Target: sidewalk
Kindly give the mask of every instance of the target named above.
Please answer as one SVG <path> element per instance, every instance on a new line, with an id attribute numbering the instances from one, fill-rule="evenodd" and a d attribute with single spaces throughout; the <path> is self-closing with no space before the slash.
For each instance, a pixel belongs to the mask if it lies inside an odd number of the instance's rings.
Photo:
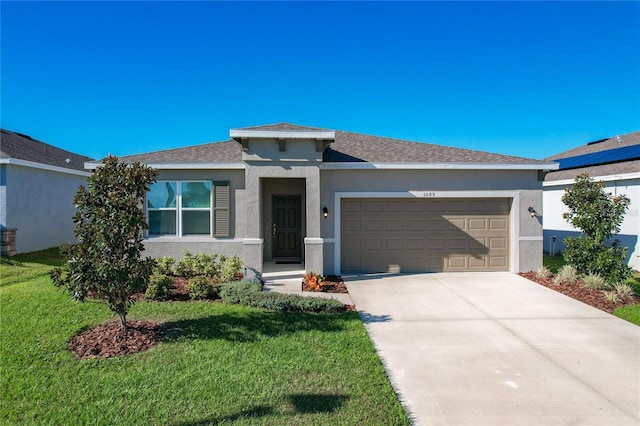
<path id="1" fill-rule="evenodd" d="M 265 282 L 264 291 L 272 291 L 290 294 L 294 294 L 306 297 L 314 297 L 331 299 L 335 299 L 344 304 L 353 305 L 354 304 L 349 294 L 336 293 L 306 292 L 302 292 L 302 279 L 305 272 L 301 264 L 277 264 L 271 263 L 265 263 L 262 278 Z"/>

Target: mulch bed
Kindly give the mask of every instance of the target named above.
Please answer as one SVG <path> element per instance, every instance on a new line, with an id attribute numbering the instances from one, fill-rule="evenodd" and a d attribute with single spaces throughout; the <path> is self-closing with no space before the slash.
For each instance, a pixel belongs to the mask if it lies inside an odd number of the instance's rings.
<path id="1" fill-rule="evenodd" d="M 94 358 L 109 358 L 121 355 L 131 354 L 147 350 L 157 344 L 163 336 L 162 324 L 146 321 L 135 320 L 127 322 L 128 327 L 126 331 L 122 329 L 120 322 L 116 321 L 101 324 L 93 328 L 80 332 L 71 338 L 68 347 L 79 359 Z"/>
<path id="2" fill-rule="evenodd" d="M 312 289 L 306 284 L 302 281 L 302 291 L 313 292 L 339 293 L 348 293 L 347 288 L 343 280 L 340 276 L 331 275 L 326 277 L 320 290 Z"/>
<path id="3" fill-rule="evenodd" d="M 625 298 L 616 303 L 605 300 L 602 291 L 590 289 L 584 286 L 581 280 L 574 283 L 553 284 L 554 277 L 542 278 L 538 277 L 535 272 L 527 272 L 525 273 L 520 273 L 521 276 L 542 285 L 606 312 L 611 313 L 617 308 L 630 305 L 640 304 L 640 297 L 633 295 Z"/>

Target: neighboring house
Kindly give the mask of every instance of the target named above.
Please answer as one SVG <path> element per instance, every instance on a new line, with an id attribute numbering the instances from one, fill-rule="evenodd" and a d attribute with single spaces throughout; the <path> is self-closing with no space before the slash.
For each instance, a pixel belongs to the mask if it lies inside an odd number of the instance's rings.
<path id="1" fill-rule="evenodd" d="M 538 216 L 530 213 L 530 208 L 542 213 L 542 171 L 557 169 L 556 163 L 368 135 L 281 123 L 273 125 L 232 129 L 228 141 L 122 157 L 123 162 L 140 161 L 160 170 L 158 181 L 151 189 L 146 205 L 150 228 L 144 244 L 149 255 L 182 257 L 184 250 L 241 256 L 250 275 L 260 275 L 266 262 L 302 263 L 305 270 L 329 274 L 344 274 L 360 272 L 499 271 L 519 272 L 537 269 L 542 263 L 542 226 Z"/>
<path id="2" fill-rule="evenodd" d="M 604 182 L 606 191 L 614 195 L 627 195 L 631 201 L 619 234 L 613 238 L 620 240 L 623 245 L 628 247 L 628 263 L 634 270 L 640 270 L 640 244 L 638 240 L 640 229 L 639 211 L 640 207 L 640 131 L 596 141 L 550 157 L 545 160 L 559 162 L 559 170 L 547 174 L 543 185 L 545 214 L 543 223 L 544 231 L 545 251 L 557 253 L 564 251 L 563 239 L 568 236 L 578 236 L 580 232 L 567 223 L 561 216 L 568 210 L 561 200 L 565 190 L 574 182 L 576 176 L 586 172 L 595 180 Z"/>
<path id="3" fill-rule="evenodd" d="M 84 168 L 84 163 L 91 160 L 91 158 L 66 151 L 19 133 L 1 129 L 0 142 L 0 228 L 4 233 L 8 229 L 16 229 L 16 245 L 17 253 L 28 252 L 58 246 L 66 242 L 75 241 L 73 217 L 75 212 L 72 200 L 79 186 L 86 183 L 86 177 L 90 175 Z"/>

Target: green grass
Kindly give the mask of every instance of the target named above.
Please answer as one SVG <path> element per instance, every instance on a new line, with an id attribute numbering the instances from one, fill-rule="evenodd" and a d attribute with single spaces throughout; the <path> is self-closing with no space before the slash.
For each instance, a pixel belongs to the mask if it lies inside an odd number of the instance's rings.
<path id="1" fill-rule="evenodd" d="M 543 255 L 543 265 L 549 269 L 552 273 L 556 274 L 559 268 L 563 266 L 565 263 L 564 258 L 561 256 L 554 256 L 546 255 L 547 254 Z"/>
<path id="2" fill-rule="evenodd" d="M 113 318 L 107 308 L 99 303 L 74 304 L 63 291 L 51 285 L 47 271 L 61 261 L 55 252 L 47 251 L 3 261 L 0 265 L 1 288 L 0 369 L 0 416 L 5 424 L 129 424 L 195 425 L 206 424 L 241 425 L 409 424 L 362 324 L 356 313 L 326 315 L 275 313 L 240 306 L 203 302 L 140 302 L 133 307 L 129 318 L 163 321 L 172 329 L 159 345 L 147 352 L 103 360 L 78 360 L 66 348 L 69 338 L 82 329 Z"/>

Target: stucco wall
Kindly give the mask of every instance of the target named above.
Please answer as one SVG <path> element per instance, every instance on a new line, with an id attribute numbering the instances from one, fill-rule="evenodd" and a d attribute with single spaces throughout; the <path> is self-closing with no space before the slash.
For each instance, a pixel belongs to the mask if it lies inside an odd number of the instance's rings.
<path id="1" fill-rule="evenodd" d="M 1 204 L 5 205 L 5 217 L 1 225 L 7 228 L 17 228 L 16 241 L 17 253 L 31 252 L 61 245 L 67 242 L 75 242 L 73 217 L 76 211 L 73 205 L 73 198 L 79 186 L 86 183 L 87 177 L 10 164 L 2 166 L 6 168 L 4 193 Z"/>
<path id="2" fill-rule="evenodd" d="M 628 263 L 634 270 L 640 270 L 640 243 L 638 235 L 640 231 L 640 178 L 626 179 L 605 181 L 605 190 L 614 195 L 625 195 L 630 198 L 631 203 L 623 221 L 620 232 L 615 238 L 620 240 L 622 244 L 628 247 Z M 544 248 L 545 252 L 553 251 L 557 254 L 564 250 L 564 237 L 580 235 L 580 231 L 574 228 L 562 218 L 562 214 L 566 212 L 567 208 L 561 200 L 565 190 L 571 184 L 553 185 L 549 183 L 544 188 L 543 201 L 546 214 L 543 221 L 544 233 Z M 552 241 L 552 236 L 556 236 L 555 246 Z"/>

